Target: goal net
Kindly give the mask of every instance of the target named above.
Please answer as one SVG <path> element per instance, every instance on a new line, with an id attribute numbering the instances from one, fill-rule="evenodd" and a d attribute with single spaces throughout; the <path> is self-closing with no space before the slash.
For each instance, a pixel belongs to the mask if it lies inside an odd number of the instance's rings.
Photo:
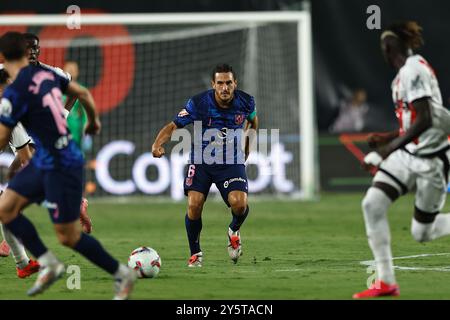
<path id="1" fill-rule="evenodd" d="M 80 29 L 69 29 L 66 25 L 67 17 L 63 15 L 41 15 L 26 17 L 0 16 L 0 32 L 15 30 L 35 33 L 40 39 L 41 52 L 39 61 L 62 68 L 66 61 L 76 61 L 79 67 L 79 76 L 77 81 L 91 90 L 101 115 L 102 133 L 94 138 L 91 147 L 87 138 L 84 142 L 87 161 L 86 180 L 86 192 L 93 195 L 168 195 L 175 199 L 183 198 L 182 188 L 186 162 L 185 157 L 169 154 L 175 142 L 166 147 L 167 156 L 157 160 L 151 156 L 151 145 L 161 127 L 171 121 L 183 107 L 189 97 L 210 88 L 211 71 L 217 63 L 229 63 L 237 73 L 238 88 L 254 95 L 261 129 L 267 129 L 267 136 L 263 130 L 256 150 L 248 161 L 249 192 L 254 194 L 298 196 L 308 199 L 314 197 L 317 187 L 317 178 L 313 97 L 310 17 L 308 12 L 261 12 L 252 13 L 154 14 L 82 15 Z M 10 156 L 3 153 L 1 164 L 4 168 Z"/>

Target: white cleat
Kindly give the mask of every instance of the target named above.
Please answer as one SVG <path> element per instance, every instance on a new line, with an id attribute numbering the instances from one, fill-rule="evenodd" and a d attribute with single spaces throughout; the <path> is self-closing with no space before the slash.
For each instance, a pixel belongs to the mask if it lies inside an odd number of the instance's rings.
<path id="1" fill-rule="evenodd" d="M 194 268 L 195 267 L 202 267 L 203 256 L 202 251 L 191 256 L 188 262 L 188 267 Z"/>
<path id="2" fill-rule="evenodd" d="M 34 296 L 44 291 L 48 288 L 55 282 L 64 275 L 65 269 L 64 264 L 60 262 L 55 263 L 41 268 L 38 275 L 37 279 L 32 288 L 26 293 L 30 296 Z"/>
<path id="3" fill-rule="evenodd" d="M 242 254 L 242 250 L 240 232 L 239 230 L 235 232 L 233 232 L 229 227 L 228 234 L 228 252 L 230 257 L 232 261 L 236 264 L 239 258 Z"/>
<path id="4" fill-rule="evenodd" d="M 127 300 L 129 297 L 134 286 L 134 284 L 137 278 L 137 274 L 136 273 L 133 269 L 126 267 L 127 269 L 126 273 L 122 276 L 118 278 L 115 279 L 115 295 L 113 299 L 114 300 Z"/>

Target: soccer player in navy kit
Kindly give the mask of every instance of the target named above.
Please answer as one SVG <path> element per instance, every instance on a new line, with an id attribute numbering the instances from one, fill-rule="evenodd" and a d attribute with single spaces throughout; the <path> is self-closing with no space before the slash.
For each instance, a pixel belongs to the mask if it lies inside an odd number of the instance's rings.
<path id="1" fill-rule="evenodd" d="M 247 140 L 244 152 L 240 143 L 243 136 L 228 133 L 234 130 L 242 130 L 246 119 L 249 128 L 256 130 L 258 126 L 254 98 L 250 95 L 237 89 L 237 80 L 232 67 L 226 64 L 215 66 L 212 75 L 211 84 L 213 89 L 201 93 L 191 98 L 175 118 L 160 131 L 152 147 L 153 157 L 162 157 L 165 153 L 163 146 L 170 138 L 174 131 L 187 125 L 196 122 L 202 126 L 202 138 L 201 147 L 197 148 L 193 145 L 191 151 L 191 157 L 184 183 L 185 194 L 188 198 L 188 206 L 185 223 L 190 249 L 191 257 L 188 263 L 188 267 L 202 267 L 203 254 L 200 247 L 200 234 L 202 227 L 201 215 L 203 207 L 212 183 L 216 184 L 225 203 L 231 208 L 232 218 L 228 231 L 228 253 L 235 264 L 242 253 L 240 233 L 240 228 L 249 213 L 249 208 L 247 202 L 248 184 L 244 163 L 248 156 L 249 149 Z M 214 143 L 216 147 L 209 158 L 203 157 Z M 205 139 L 206 135 L 215 137 L 211 140 Z M 231 145 L 232 156 L 227 148 Z"/>
<path id="2" fill-rule="evenodd" d="M 26 41 L 22 34 L 15 32 L 9 32 L 0 37 L 0 58 L 5 60 L 4 66 L 13 81 L 5 90 L 0 106 L 0 150 L 7 145 L 13 128 L 20 121 L 34 141 L 36 151 L 28 165 L 14 176 L 0 200 L 0 220 L 24 245 L 37 259 L 42 268 L 33 287 L 28 292 L 29 296 L 41 293 L 64 274 L 64 266 L 43 243 L 33 225 L 20 211 L 31 203 L 45 203 L 50 214 L 59 241 L 64 245 L 69 247 L 83 255 L 89 260 L 115 277 L 115 299 L 126 299 L 132 289 L 136 276 L 133 270 L 120 263 L 105 251 L 97 240 L 81 231 L 78 222 L 82 192 L 83 158 L 80 150 L 71 138 L 63 112 L 62 94 L 66 92 L 78 97 L 86 108 L 89 120 L 85 132 L 96 135 L 100 129 L 100 123 L 95 110 L 95 104 L 89 91 L 52 71 L 39 66 L 29 65 Z"/>

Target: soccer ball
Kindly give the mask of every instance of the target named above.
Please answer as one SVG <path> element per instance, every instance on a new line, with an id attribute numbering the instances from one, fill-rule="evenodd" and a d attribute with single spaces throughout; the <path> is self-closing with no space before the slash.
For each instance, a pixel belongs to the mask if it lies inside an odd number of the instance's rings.
<path id="1" fill-rule="evenodd" d="M 138 278 L 155 278 L 159 273 L 161 265 L 161 259 L 156 250 L 149 247 L 140 247 L 134 250 L 133 250 L 128 260 L 128 266 L 133 269 L 137 271 Z"/>

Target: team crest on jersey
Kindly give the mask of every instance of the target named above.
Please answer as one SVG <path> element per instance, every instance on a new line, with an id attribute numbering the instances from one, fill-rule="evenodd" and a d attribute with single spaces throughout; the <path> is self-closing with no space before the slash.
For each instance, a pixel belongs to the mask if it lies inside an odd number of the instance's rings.
<path id="1" fill-rule="evenodd" d="M 193 178 L 191 177 L 187 177 L 185 182 L 186 186 L 191 186 L 193 181 Z"/>
<path id="2" fill-rule="evenodd" d="M 239 125 L 243 123 L 244 119 L 244 114 L 238 114 L 236 115 L 235 116 L 235 124 Z"/>
<path id="3" fill-rule="evenodd" d="M 183 109 L 178 113 L 178 117 L 184 117 L 188 115 L 189 115 L 189 114 L 186 109 Z"/>

